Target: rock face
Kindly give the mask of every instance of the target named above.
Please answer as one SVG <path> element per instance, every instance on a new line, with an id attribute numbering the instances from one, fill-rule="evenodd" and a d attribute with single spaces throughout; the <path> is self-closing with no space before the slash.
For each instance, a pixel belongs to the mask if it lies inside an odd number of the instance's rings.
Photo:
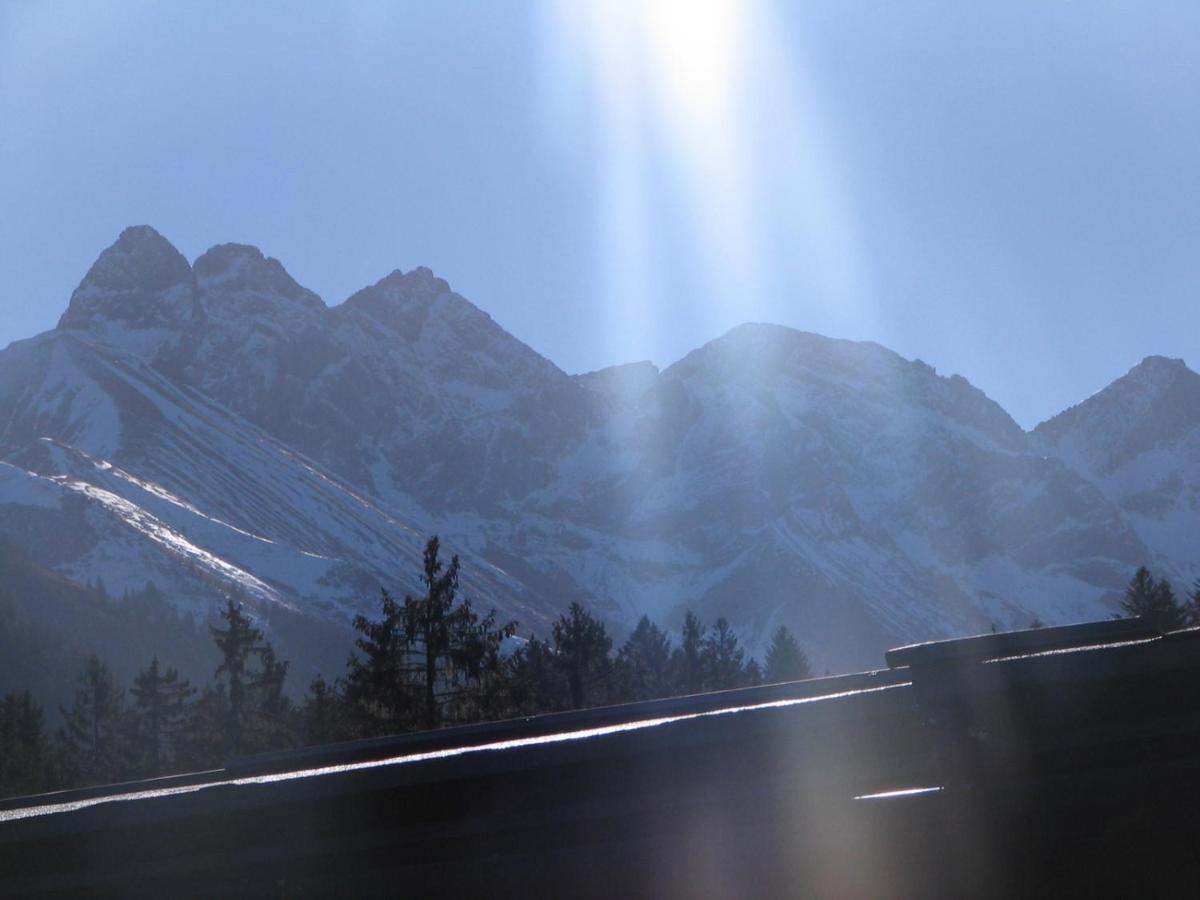
<path id="1" fill-rule="evenodd" d="M 373 603 L 379 584 L 404 585 L 414 572 L 422 535 L 437 532 L 464 556 L 475 597 L 537 631 L 572 599 L 588 603 L 621 631 L 645 612 L 673 628 L 689 606 L 708 619 L 726 615 L 753 648 L 780 622 L 800 633 L 819 669 L 876 665 L 885 645 L 982 630 L 1107 616 L 1134 567 L 1144 562 L 1188 583 L 1200 573 L 1200 555 L 1191 545 L 1200 508 L 1200 378 L 1179 362 L 1151 358 L 1099 394 L 1027 434 L 977 388 L 875 345 L 835 340 L 771 325 L 743 325 L 662 371 L 646 362 L 571 377 L 513 337 L 427 269 L 395 272 L 331 309 L 253 246 L 222 244 L 189 263 L 156 231 L 128 228 L 88 271 L 56 330 L 0 352 L 0 534 L 18 540 L 25 520 L 65 536 L 42 549 L 48 563 L 72 579 L 102 578 L 111 590 L 153 579 L 198 610 L 230 584 L 266 607 L 288 608 L 313 621 L 342 622 Z"/>
<path id="2" fill-rule="evenodd" d="M 153 358 L 173 339 L 196 327 L 199 310 L 195 274 L 185 258 L 164 238 L 147 225 L 125 228 L 116 242 L 101 254 L 71 296 L 69 305 L 58 325 L 60 330 L 83 331 L 114 345 L 126 347 Z"/>
<path id="3" fill-rule="evenodd" d="M 1182 360 L 1151 356 L 1097 394 L 1035 428 L 1032 436 L 1035 446 L 1088 477 L 1121 512 L 1145 544 L 1157 552 L 1162 564 L 1187 588 L 1200 572 L 1200 431 L 1200 376 L 1188 369 Z"/>

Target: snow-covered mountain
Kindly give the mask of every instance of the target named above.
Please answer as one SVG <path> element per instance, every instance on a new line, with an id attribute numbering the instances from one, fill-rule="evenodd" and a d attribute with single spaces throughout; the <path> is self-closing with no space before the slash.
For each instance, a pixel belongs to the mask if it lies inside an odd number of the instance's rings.
<path id="1" fill-rule="evenodd" d="M 354 612 L 371 609 L 379 586 L 410 586 L 424 535 L 435 532 L 464 557 L 468 593 L 537 632 L 572 599 L 587 603 L 621 630 L 644 612 L 674 626 L 685 608 L 728 617 L 753 647 L 781 621 L 802 635 L 818 666 L 834 669 L 876 664 L 885 645 L 1026 623 L 1035 616 L 1052 623 L 1106 616 L 1133 568 L 1145 561 L 1183 579 L 1200 575 L 1200 558 L 1189 545 L 1200 510 L 1200 378 L 1178 362 L 1150 359 L 1101 393 L 1027 434 L 977 388 L 875 345 L 835 340 L 772 325 L 743 325 L 662 371 L 645 362 L 572 377 L 517 340 L 427 269 L 392 274 L 333 308 L 295 282 L 280 263 L 245 245 L 217 245 L 191 264 L 153 228 L 129 228 L 100 256 L 74 293 L 56 330 L 0 351 L 0 536 L 23 544 L 46 564 L 74 580 L 102 579 L 111 592 L 152 580 L 188 608 L 207 609 L 221 592 L 234 587 L 260 607 L 342 626 Z"/>
<path id="2" fill-rule="evenodd" d="M 1182 360 L 1151 356 L 1097 394 L 1036 427 L 1032 442 L 1043 452 L 1054 456 L 1093 482 L 1120 511 L 1146 546 L 1154 550 L 1158 566 L 1188 587 L 1200 574 L 1200 376 L 1188 369 Z"/>

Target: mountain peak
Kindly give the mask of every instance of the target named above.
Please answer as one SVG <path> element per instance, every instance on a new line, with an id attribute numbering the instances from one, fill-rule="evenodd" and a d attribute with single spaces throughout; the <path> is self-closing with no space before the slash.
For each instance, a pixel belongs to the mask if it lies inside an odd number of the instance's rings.
<path id="1" fill-rule="evenodd" d="M 195 313 L 196 279 L 191 267 L 181 253 L 151 226 L 141 225 L 124 229 L 116 241 L 100 254 L 72 295 L 67 310 L 60 319 L 59 328 L 105 332 L 109 324 L 120 323 L 123 327 L 141 330 L 174 327 Z"/>
<path id="2" fill-rule="evenodd" d="M 214 273 L 222 272 L 235 265 L 246 265 L 250 266 L 261 265 L 266 262 L 266 258 L 260 249 L 256 246 L 234 242 L 230 242 L 215 245 L 198 257 L 193 265 L 199 277 L 201 272 Z"/>
<path id="3" fill-rule="evenodd" d="M 1183 359 L 1156 355 L 1151 355 L 1146 357 L 1129 371 L 1126 376 L 1141 380 L 1146 379 L 1156 380 L 1177 378 L 1191 372 Z"/>
<path id="4" fill-rule="evenodd" d="M 1200 375 L 1189 369 L 1182 359 L 1159 356 L 1148 356 L 1122 376 L 1092 396 L 1037 426 L 1034 434 L 1052 446 L 1065 443 L 1078 445 L 1078 452 L 1096 469 L 1106 472 L 1154 447 L 1171 444 L 1200 425 Z"/>
<path id="5" fill-rule="evenodd" d="M 429 267 L 419 266 L 406 273 L 397 269 L 377 283 L 376 287 L 388 289 L 397 294 L 411 297 L 420 296 L 435 296 L 450 292 L 450 287 L 447 281 L 436 276 Z"/>
<path id="6" fill-rule="evenodd" d="M 114 243 L 104 250 L 93 264 L 73 295 L 107 292 L 153 292 L 169 288 L 177 284 L 193 282 L 192 270 L 183 255 L 165 238 L 149 225 L 142 225 L 125 228 Z"/>
<path id="7" fill-rule="evenodd" d="M 249 293 L 282 297 L 316 309 L 325 307 L 319 297 L 296 282 L 277 259 L 265 256 L 256 246 L 236 243 L 226 243 L 213 246 L 196 260 L 193 267 L 201 290 L 206 293 Z"/>
<path id="8" fill-rule="evenodd" d="M 346 300 L 342 305 L 345 311 L 364 313 L 376 321 L 402 332 L 416 334 L 423 324 L 430 308 L 437 299 L 452 294 L 448 281 L 437 277 L 428 267 L 419 267 L 407 273 L 397 269 L 371 286 L 361 289 Z"/>
<path id="9" fill-rule="evenodd" d="M 813 403 L 870 402 L 894 416 L 912 415 L 921 410 L 942 415 L 946 421 L 973 427 L 1006 448 L 1018 448 L 1025 434 L 1001 407 L 961 376 L 942 376 L 922 360 L 908 360 L 878 343 L 832 338 L 779 325 L 748 323 L 738 326 L 669 367 L 664 376 L 706 381 L 726 386 L 740 382 L 757 390 L 770 386 L 794 396 L 805 395 Z"/>

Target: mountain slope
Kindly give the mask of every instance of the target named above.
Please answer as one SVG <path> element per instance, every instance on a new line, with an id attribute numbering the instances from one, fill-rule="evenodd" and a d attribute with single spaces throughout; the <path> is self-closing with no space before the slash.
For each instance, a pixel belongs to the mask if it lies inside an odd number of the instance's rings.
<path id="1" fill-rule="evenodd" d="M 0 439 L 0 534 L 64 575 L 89 584 L 97 576 L 117 595 L 152 581 L 178 605 L 202 617 L 219 598 L 233 591 L 263 613 L 294 611 L 344 628 L 353 614 L 372 608 L 380 586 L 414 590 L 426 528 L 413 525 L 221 406 L 166 379 L 138 356 L 88 341 L 69 331 L 58 331 L 10 347 L 0 355 L 0 415 L 7 424 Z M 495 568 L 469 557 L 466 588 L 529 620 L 549 614 L 531 607 L 529 593 Z"/>
<path id="2" fill-rule="evenodd" d="M 84 277 L 56 331 L 0 352 L 0 522 L 45 521 L 64 535 L 46 563 L 78 580 L 101 574 L 110 586 L 163 578 L 182 605 L 202 609 L 216 586 L 235 586 L 264 608 L 290 609 L 314 621 L 341 621 L 370 603 L 378 586 L 415 571 L 421 538 L 435 531 L 466 556 L 470 592 L 536 631 L 572 599 L 586 602 L 621 630 L 645 612 L 674 627 L 686 608 L 732 620 L 753 649 L 780 622 L 801 633 L 819 669 L 872 665 L 886 645 L 1000 627 L 1106 617 L 1134 566 L 1150 560 L 1190 573 L 1184 535 L 1198 484 L 1192 415 L 1195 374 L 1155 363 L 1137 378 L 1155 390 L 1118 385 L 1029 434 L 961 376 L 946 377 L 877 345 L 835 340 L 771 325 L 743 325 L 662 371 L 647 362 L 571 377 L 516 339 L 427 269 L 393 273 L 333 308 L 294 281 L 279 262 L 246 245 L 217 245 L 190 265 L 164 238 L 145 226 L 125 230 Z"/>
<path id="3" fill-rule="evenodd" d="M 1200 576 L 1200 449 L 1200 376 L 1188 369 L 1182 360 L 1151 356 L 1104 389 L 1078 405 L 1039 425 L 1032 434 L 1038 448 L 1087 476 L 1123 512 L 1143 541 L 1155 551 L 1154 563 L 1188 584 Z"/>

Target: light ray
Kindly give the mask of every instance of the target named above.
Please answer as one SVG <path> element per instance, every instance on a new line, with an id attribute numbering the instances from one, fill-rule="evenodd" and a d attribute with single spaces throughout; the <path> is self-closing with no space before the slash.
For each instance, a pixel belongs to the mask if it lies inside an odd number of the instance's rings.
<path id="1" fill-rule="evenodd" d="M 562 150 L 562 132 L 590 123 L 595 129 L 588 146 L 595 153 L 605 291 L 614 361 L 635 358 L 657 345 L 653 332 L 662 310 L 679 308 L 658 295 L 653 275 L 665 269 L 654 240 L 661 217 L 689 238 L 695 250 L 689 261 L 704 285 L 688 314 L 714 334 L 744 320 L 779 317 L 779 303 L 839 304 L 838 316 L 820 315 L 819 321 L 859 319 L 868 281 L 833 149 L 830 127 L 798 49 L 774 4 L 729 0 L 547 0 L 546 48 L 547 131 Z M 797 282 L 821 295 L 787 298 Z M 678 204 L 663 186 L 664 180 L 679 185 Z"/>

